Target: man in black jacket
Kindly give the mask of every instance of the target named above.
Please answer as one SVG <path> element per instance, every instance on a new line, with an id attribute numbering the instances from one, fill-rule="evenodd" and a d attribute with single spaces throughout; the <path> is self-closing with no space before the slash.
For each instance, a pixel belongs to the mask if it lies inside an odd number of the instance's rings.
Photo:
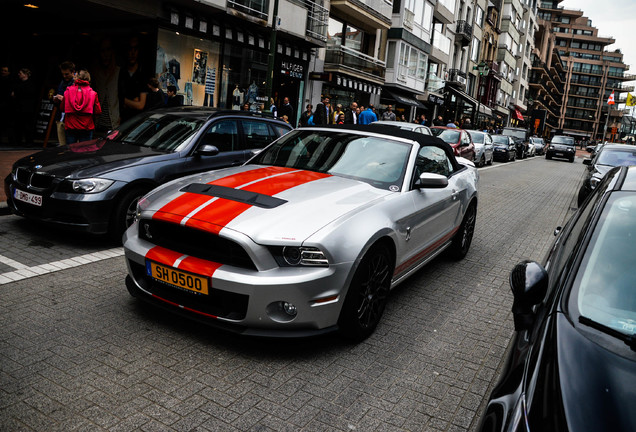
<path id="1" fill-rule="evenodd" d="M 327 125 L 328 121 L 328 115 L 326 105 L 329 104 L 330 98 L 327 96 L 323 96 L 320 103 L 316 104 L 316 109 L 314 115 L 314 121 L 313 119 L 315 125 Z"/>
<path id="2" fill-rule="evenodd" d="M 279 118 L 282 118 L 285 114 L 290 122 L 290 123 L 294 123 L 296 118 L 295 117 L 293 108 L 289 101 L 289 97 L 285 97 L 283 101 L 283 105 L 279 108 L 278 113 Z"/>
<path id="3" fill-rule="evenodd" d="M 358 106 L 356 102 L 352 102 L 350 107 L 345 110 L 345 118 L 344 123 L 347 124 L 356 124 L 358 123 L 357 118 L 357 106 Z"/>

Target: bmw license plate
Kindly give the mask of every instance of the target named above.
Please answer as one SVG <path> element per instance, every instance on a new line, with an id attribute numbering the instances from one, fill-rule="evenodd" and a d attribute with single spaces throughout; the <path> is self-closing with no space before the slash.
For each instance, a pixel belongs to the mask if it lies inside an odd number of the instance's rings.
<path id="1" fill-rule="evenodd" d="M 14 194 L 14 198 L 15 200 L 31 204 L 37 206 L 42 206 L 42 196 L 22 191 L 18 189 L 15 189 Z"/>
<path id="2" fill-rule="evenodd" d="M 156 280 L 178 288 L 200 294 L 208 295 L 209 287 L 209 282 L 208 278 L 185 272 L 169 267 L 152 262 L 147 262 L 146 268 L 148 276 L 149 276 Z"/>
<path id="3" fill-rule="evenodd" d="M 556 152 L 555 155 L 556 156 L 564 156 L 564 154 L 560 152 Z"/>

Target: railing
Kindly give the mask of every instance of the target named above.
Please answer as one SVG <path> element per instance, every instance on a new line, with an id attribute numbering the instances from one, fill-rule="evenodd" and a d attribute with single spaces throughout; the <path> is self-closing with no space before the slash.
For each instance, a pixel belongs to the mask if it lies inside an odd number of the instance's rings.
<path id="1" fill-rule="evenodd" d="M 572 69 L 573 72 L 598 75 L 603 75 L 603 70 L 600 68 L 593 68 L 589 69 L 583 68 L 579 66 L 579 67 L 574 66 Z"/>
<path id="2" fill-rule="evenodd" d="M 392 1 L 384 0 L 352 0 L 352 3 L 358 3 L 363 4 L 364 8 L 377 13 L 389 19 L 391 18 L 392 14 Z"/>
<path id="3" fill-rule="evenodd" d="M 445 81 L 432 72 L 431 71 L 428 75 L 427 81 L 427 85 L 426 89 L 430 91 L 437 91 L 443 89 L 445 86 Z"/>
<path id="4" fill-rule="evenodd" d="M 469 23 L 464 20 L 460 20 L 456 21 L 456 34 L 460 35 L 466 38 L 470 41 L 472 37 L 472 33 L 473 33 L 472 27 Z"/>
<path id="5" fill-rule="evenodd" d="M 572 107 L 588 109 L 597 109 L 597 105 L 596 101 L 592 101 L 592 103 L 581 102 L 577 102 L 570 100 L 569 100 L 567 105 L 568 107 Z"/>
<path id="6" fill-rule="evenodd" d="M 355 50 L 344 46 L 327 47 L 325 59 L 325 65 L 329 64 L 341 66 L 371 75 L 381 78 L 385 77 L 386 66 L 385 62 L 379 60 Z"/>
<path id="7" fill-rule="evenodd" d="M 461 85 L 466 85 L 466 74 L 464 71 L 457 69 L 450 69 L 448 72 L 448 77 L 447 82 L 455 82 L 463 84 Z"/>
<path id="8" fill-rule="evenodd" d="M 627 81 L 631 81 L 636 80 L 636 75 L 630 74 L 624 74 L 624 72 L 615 72 L 609 71 L 608 74 L 608 76 L 623 78 L 627 80 Z"/>
<path id="9" fill-rule="evenodd" d="M 307 8 L 308 15 L 307 13 L 306 35 L 313 38 L 325 42 L 327 41 L 327 37 L 329 14 L 329 10 L 312 0 L 303 0 L 303 2 Z"/>
<path id="10" fill-rule="evenodd" d="M 599 92 L 593 92 L 591 93 L 579 91 L 570 90 L 569 95 L 576 96 L 580 96 L 584 97 L 595 98 L 597 99 L 599 96 Z"/>
<path id="11" fill-rule="evenodd" d="M 576 77 L 572 76 L 570 82 L 573 83 L 577 83 L 587 85 L 600 87 L 601 85 L 601 81 L 599 80 L 592 80 L 587 77 Z"/>
<path id="12" fill-rule="evenodd" d="M 408 9 L 404 9 L 404 19 L 403 23 L 404 27 L 412 30 L 413 28 L 414 19 L 415 15 L 414 12 Z"/>
<path id="13" fill-rule="evenodd" d="M 259 0 L 228 0 L 228 6 L 239 11 L 249 15 L 254 16 L 261 19 L 268 20 L 268 8 L 269 4 L 267 1 Z"/>
<path id="14" fill-rule="evenodd" d="M 434 37 L 432 45 L 439 50 L 448 55 L 450 54 L 450 50 L 451 42 L 450 38 L 438 31 L 434 31 Z"/>

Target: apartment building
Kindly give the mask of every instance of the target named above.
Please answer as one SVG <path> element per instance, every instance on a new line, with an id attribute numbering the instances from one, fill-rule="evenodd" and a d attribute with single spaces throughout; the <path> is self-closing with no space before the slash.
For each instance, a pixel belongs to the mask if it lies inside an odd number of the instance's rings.
<path id="1" fill-rule="evenodd" d="M 499 62 L 497 60 L 499 43 L 501 10 L 503 4 L 503 0 L 490 0 L 487 5 L 485 20 L 483 24 L 478 69 L 472 71 L 478 73 L 477 82 L 477 88 L 476 96 L 480 105 L 477 125 L 490 126 L 503 125 L 507 119 L 509 114 L 508 108 L 497 104 L 497 97 L 500 91 L 501 79 Z M 487 108 L 481 108 L 482 105 Z"/>
<path id="2" fill-rule="evenodd" d="M 612 91 L 617 104 L 625 100 L 626 93 L 634 90 L 634 86 L 629 86 L 624 83 L 636 79 L 636 76 L 626 74 L 629 66 L 624 63 L 622 53 L 618 50 L 608 51 L 606 47 L 616 42 L 614 38 L 597 34 L 598 30 L 592 25 L 592 20 L 584 16 L 582 11 L 563 8 L 559 6 L 560 0 L 540 2 L 540 17 L 547 22 L 551 22 L 557 48 L 565 66 L 565 81 L 563 102 L 559 118 L 558 129 L 562 129 L 563 133 L 587 140 L 592 139 L 611 139 L 612 127 L 618 127 L 621 122 L 622 112 L 606 104 Z"/>

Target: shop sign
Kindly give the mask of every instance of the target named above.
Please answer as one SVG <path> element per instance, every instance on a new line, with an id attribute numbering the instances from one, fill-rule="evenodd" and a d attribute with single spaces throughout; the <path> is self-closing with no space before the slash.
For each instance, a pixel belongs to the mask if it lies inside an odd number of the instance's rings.
<path id="1" fill-rule="evenodd" d="M 444 105 L 444 98 L 436 95 L 429 94 L 428 97 L 428 101 L 439 105 Z"/>
<path id="2" fill-rule="evenodd" d="M 304 79 L 304 68 L 302 65 L 291 62 L 285 61 L 281 61 L 281 74 L 288 76 L 291 78 L 295 78 Z"/>

